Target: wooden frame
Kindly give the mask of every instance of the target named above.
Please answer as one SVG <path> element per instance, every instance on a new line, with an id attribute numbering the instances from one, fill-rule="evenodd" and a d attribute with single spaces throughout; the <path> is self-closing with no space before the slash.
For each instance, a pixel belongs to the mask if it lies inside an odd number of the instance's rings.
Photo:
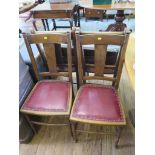
<path id="1" fill-rule="evenodd" d="M 80 86 L 84 85 L 86 80 L 102 80 L 113 81 L 113 86 L 117 91 L 119 84 L 120 80 L 124 61 L 125 57 L 125 54 L 127 46 L 130 31 L 120 32 L 104 32 L 94 33 L 96 32 L 91 33 L 79 32 L 80 31 L 76 32 L 76 44 L 77 52 L 78 66 L 79 82 Z M 94 125 L 113 126 L 114 126 L 118 128 L 117 133 L 117 139 L 115 145 L 117 148 L 121 134 L 121 132 L 123 128 L 126 124 L 125 115 L 121 103 L 120 105 L 120 109 L 122 109 L 123 115 L 123 121 L 121 122 L 114 122 L 96 121 L 85 119 L 76 118 L 72 117 L 74 107 L 79 94 L 81 87 L 78 91 L 78 92 L 74 101 L 71 113 L 70 119 L 72 124 L 72 128 L 74 137 L 74 140 L 77 141 L 77 139 L 76 132 L 93 133 L 97 134 L 97 132 L 85 131 L 81 130 L 77 130 L 77 125 L 78 123 L 82 123 Z M 95 58 L 95 64 L 90 67 L 94 67 L 95 73 L 94 71 L 94 76 L 85 75 L 85 65 L 89 65 L 90 64 L 85 64 L 84 58 L 82 52 L 82 45 L 86 45 L 87 44 L 94 44 L 95 46 L 95 55 L 94 60 Z M 113 66 L 109 66 L 105 65 L 107 46 L 110 44 L 117 45 L 121 46 L 118 58 L 116 64 Z M 115 71 L 113 75 L 113 77 L 108 77 L 104 75 L 104 68 L 107 67 L 111 67 L 115 69 Z M 99 133 L 102 134 L 104 133 Z"/>
<path id="2" fill-rule="evenodd" d="M 54 112 L 36 111 L 28 109 L 24 109 L 22 105 L 20 112 L 24 114 L 31 127 L 35 134 L 37 132 L 33 124 L 42 125 L 52 126 L 56 126 L 69 125 L 69 127 L 71 127 L 69 119 L 69 116 L 72 104 L 72 91 L 73 93 L 72 84 L 72 64 L 71 45 L 71 33 L 67 32 L 40 32 L 34 33 L 30 34 L 23 34 L 23 35 L 25 42 L 32 64 L 37 81 L 41 80 L 41 77 L 52 77 L 63 76 L 68 77 L 69 85 L 69 91 L 70 89 L 69 95 L 67 111 L 63 112 Z M 55 44 L 60 44 L 63 43 L 67 44 L 67 51 L 68 67 L 67 72 L 59 72 L 58 68 L 57 67 L 55 52 Z M 66 124 L 54 124 L 50 123 L 50 124 L 44 122 L 34 121 L 30 119 L 29 115 L 40 116 L 58 116 L 67 117 L 68 123 Z M 43 59 L 43 61 L 48 69 L 48 71 L 46 72 L 39 72 L 34 56 L 32 51 L 31 44 L 35 44 L 38 48 L 38 50 L 41 55 Z M 25 102 L 27 101 L 39 83 L 40 82 L 38 82 L 33 89 L 27 98 Z M 44 51 L 42 49 L 39 43 L 43 43 Z M 71 130 L 71 134 L 72 136 L 72 132 Z"/>
<path id="3" fill-rule="evenodd" d="M 84 32 L 76 31 L 76 44 L 77 52 L 78 66 L 79 82 L 80 86 L 82 85 L 84 80 L 104 80 L 113 81 L 113 85 L 117 90 L 118 88 L 122 70 L 123 64 L 125 60 L 125 54 L 126 50 L 130 31 L 126 30 L 123 32 L 96 32 L 98 33 L 93 32 L 89 33 L 90 32 Z M 105 56 L 103 52 L 102 55 L 100 55 L 96 54 L 95 59 L 95 63 L 97 64 L 92 65 L 91 63 L 91 66 L 95 68 L 95 76 L 92 76 L 84 75 L 84 66 L 90 66 L 90 65 L 90 64 L 85 64 L 84 59 L 82 53 L 82 45 L 87 45 L 89 44 L 96 44 L 97 50 L 98 51 L 100 51 L 101 50 L 106 52 L 106 46 L 110 44 L 111 45 L 119 45 L 121 46 L 118 58 L 115 65 L 105 65 Z M 113 77 L 102 76 L 104 73 L 104 68 L 113 68 L 115 69 L 115 73 Z M 104 60 L 102 62 L 102 56 L 104 56 Z M 97 52 L 100 54 L 101 54 L 101 52 Z M 101 63 L 102 65 L 102 66 L 100 65 Z M 100 46 L 103 45 L 102 47 Z M 104 50 L 103 48 L 104 46 Z"/>

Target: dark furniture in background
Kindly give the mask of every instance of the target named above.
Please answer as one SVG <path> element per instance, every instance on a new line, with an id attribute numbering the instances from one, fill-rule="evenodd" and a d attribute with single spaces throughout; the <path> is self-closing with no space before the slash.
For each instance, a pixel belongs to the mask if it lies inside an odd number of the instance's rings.
<path id="1" fill-rule="evenodd" d="M 41 19 L 44 27 L 44 30 L 50 30 L 48 22 L 48 19 L 52 19 L 53 23 L 53 30 L 55 30 L 58 28 L 68 28 L 68 27 L 72 29 L 73 26 L 77 26 L 80 27 L 80 9 L 83 8 L 81 9 L 85 10 L 85 14 L 86 20 L 90 17 L 97 17 L 101 19 L 102 21 L 103 17 L 104 13 L 105 15 L 106 10 L 117 10 L 117 12 L 115 16 L 115 21 L 117 21 L 113 24 L 110 24 L 106 30 L 107 31 L 122 31 L 126 28 L 126 24 L 123 23 L 123 22 L 125 18 L 124 11 L 127 10 L 134 10 L 135 8 L 135 4 L 136 3 L 127 1 L 128 2 L 116 2 L 111 4 L 105 5 L 93 5 L 92 0 L 83 0 L 76 4 L 75 2 L 67 3 L 51 4 L 48 2 L 40 2 L 43 4 L 40 4 L 30 11 L 30 15 L 29 18 L 32 16 L 34 18 L 33 23 L 35 30 L 37 30 L 36 21 L 35 19 Z M 57 27 L 55 19 L 58 18 L 66 18 L 69 20 L 70 26 L 58 26 Z"/>
<path id="2" fill-rule="evenodd" d="M 20 42 L 21 44 L 20 49 L 20 53 L 22 58 L 25 63 L 29 68 L 29 71 L 32 78 L 35 84 L 37 80 L 36 79 L 32 64 L 30 57 L 28 53 L 28 50 L 27 49 L 23 38 L 20 38 Z M 42 54 L 41 56 L 40 52 L 35 44 L 34 44 L 30 47 L 32 47 L 34 56 L 37 64 L 38 64 L 38 67 L 39 71 L 46 71 L 46 67 L 43 62 L 42 58 Z"/>
<path id="3" fill-rule="evenodd" d="M 38 30 L 36 25 L 36 21 L 35 19 L 46 19 L 44 23 L 44 29 L 48 31 L 50 30 L 49 25 L 47 19 L 52 19 L 53 21 L 53 29 L 51 30 L 56 30 L 58 28 L 72 28 L 72 27 L 77 25 L 78 19 L 78 9 L 77 4 L 76 6 L 74 2 L 68 3 L 62 3 L 64 4 L 58 3 L 58 4 L 56 3 L 52 4 L 48 3 L 44 2 L 46 3 L 40 4 L 33 9 L 31 10 L 31 14 L 34 19 L 33 22 L 33 27 L 34 25 L 35 30 Z M 64 18 L 69 20 L 70 26 L 57 26 L 55 20 L 58 18 Z"/>
<path id="4" fill-rule="evenodd" d="M 127 25 L 123 23 L 123 22 L 125 18 L 124 11 L 127 10 L 135 10 L 135 3 L 133 2 L 128 2 L 130 1 L 124 2 L 115 2 L 111 4 L 103 5 L 93 5 L 93 0 L 82 0 L 79 2 L 79 6 L 85 8 L 85 9 L 98 10 L 102 11 L 107 10 L 117 10 L 117 12 L 115 16 L 115 21 L 117 21 L 113 24 L 110 24 L 106 30 L 107 31 L 123 31 L 126 26 Z M 95 12 L 94 10 L 93 12 Z M 104 29 L 103 31 L 105 31 Z"/>
<path id="5" fill-rule="evenodd" d="M 19 54 L 19 108 L 21 107 L 29 93 L 30 92 L 34 85 L 34 83 L 29 72 L 29 68 L 28 67 L 23 60 L 20 53 Z M 19 137 L 20 143 L 26 143 L 30 142 L 33 137 L 33 132 L 28 123 L 25 119 L 21 113 L 19 116 Z"/>
<path id="6" fill-rule="evenodd" d="M 98 18 L 102 21 L 103 21 L 103 17 L 105 13 L 106 12 L 102 10 L 92 9 L 87 9 L 86 7 L 85 12 L 85 14 L 86 22 L 88 18 Z"/>

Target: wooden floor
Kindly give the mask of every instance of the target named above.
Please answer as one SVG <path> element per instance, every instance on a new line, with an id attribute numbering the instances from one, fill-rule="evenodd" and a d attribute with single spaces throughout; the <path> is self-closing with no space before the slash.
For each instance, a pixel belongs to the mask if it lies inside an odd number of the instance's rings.
<path id="1" fill-rule="evenodd" d="M 36 134 L 30 144 L 21 144 L 19 145 L 19 149 L 20 155 L 133 155 L 135 154 L 134 139 L 134 130 L 130 123 L 128 119 L 128 110 L 134 107 L 134 92 L 131 87 L 130 84 L 125 68 L 123 70 L 122 78 L 120 84 L 119 92 L 122 102 L 124 106 L 127 118 L 128 125 L 127 126 L 124 130 L 120 141 L 120 146 L 117 150 L 114 145 L 115 140 L 115 136 L 111 135 L 98 135 L 79 134 L 79 139 L 77 143 L 74 142 L 71 137 L 69 129 L 67 126 L 61 127 L 41 127 L 37 135 Z M 104 128 L 101 130 L 114 130 L 111 128 Z"/>

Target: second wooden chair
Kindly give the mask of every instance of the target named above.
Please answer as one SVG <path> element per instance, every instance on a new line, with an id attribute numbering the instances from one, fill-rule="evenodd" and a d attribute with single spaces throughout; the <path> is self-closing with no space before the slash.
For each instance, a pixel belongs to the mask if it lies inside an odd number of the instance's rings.
<path id="1" fill-rule="evenodd" d="M 125 56 L 126 49 L 128 40 L 128 34 L 123 32 L 104 32 L 102 33 L 93 33 L 95 34 L 84 33 L 76 34 L 76 44 L 78 60 L 78 67 L 80 88 L 77 93 L 76 97 L 74 101 L 71 113 L 70 119 L 72 123 L 72 127 L 74 135 L 74 139 L 77 140 L 77 132 L 98 133 L 98 132 L 82 130 L 77 128 L 77 124 L 81 123 L 85 124 L 105 126 L 113 126 L 117 128 L 118 134 L 116 142 L 117 147 L 120 138 L 122 127 L 126 125 L 125 115 L 124 112 L 123 107 L 120 100 L 118 96 L 117 90 L 118 88 Z M 90 64 L 86 64 L 84 60 L 85 60 L 83 53 L 83 45 L 88 45 L 91 44 L 95 45 L 94 60 L 94 66 L 92 63 L 91 65 L 94 69 L 94 75 L 90 74 L 91 73 L 85 74 L 86 66 L 90 66 Z M 108 45 L 116 45 L 120 46 L 120 51 L 115 65 L 105 65 L 107 49 Z M 112 86 L 108 85 L 94 84 L 85 84 L 87 80 L 102 80 L 111 81 Z M 114 73 L 113 76 L 109 76 L 105 75 L 105 69 L 114 69 Z"/>
<path id="2" fill-rule="evenodd" d="M 23 34 L 28 51 L 34 70 L 36 77 L 38 81 L 33 89 L 25 101 L 20 110 L 20 112 L 24 114 L 35 134 L 37 131 L 34 125 L 38 125 L 57 126 L 67 125 L 70 127 L 69 117 L 72 103 L 72 66 L 71 43 L 71 35 L 70 33 L 46 32 L 37 32 L 37 34 Z M 57 67 L 56 57 L 55 44 L 62 44 L 60 43 L 67 44 L 67 61 L 68 59 L 67 66 L 68 68 L 66 72 L 59 72 L 58 68 Z M 38 69 L 37 64 L 34 57 L 31 46 L 31 44 L 36 44 L 39 48 L 41 43 L 45 52 L 41 54 L 45 58 L 44 61 L 47 65 L 48 72 L 39 72 Z M 67 119 L 67 123 L 55 123 L 39 121 L 33 118 L 32 120 L 32 116 L 36 116 L 34 117 L 37 118 L 40 116 L 43 118 L 47 117 L 58 116 L 62 116 L 62 117 Z M 62 81 L 54 80 L 56 76 L 61 76 L 68 77 L 68 81 Z M 41 78 L 43 78 L 46 77 L 45 81 Z"/>

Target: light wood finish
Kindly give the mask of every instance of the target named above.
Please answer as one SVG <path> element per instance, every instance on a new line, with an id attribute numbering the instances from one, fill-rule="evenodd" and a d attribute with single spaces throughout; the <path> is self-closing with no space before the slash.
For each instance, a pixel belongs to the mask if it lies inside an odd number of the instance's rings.
<path id="1" fill-rule="evenodd" d="M 115 138 L 113 135 L 107 135 L 85 134 L 79 133 L 79 139 L 78 143 L 74 143 L 70 135 L 70 133 L 67 126 L 61 127 L 42 127 L 29 144 L 20 144 L 19 147 L 19 154 L 22 155 L 76 155 L 135 155 L 134 138 L 133 129 L 129 121 L 128 121 L 127 125 L 122 134 L 122 136 L 120 140 L 120 148 L 116 149 L 113 144 L 114 144 Z M 134 93 L 131 88 L 130 81 L 126 72 L 125 68 L 123 68 L 123 71 L 120 83 L 119 92 L 122 102 L 124 108 L 125 106 L 125 112 L 134 107 Z M 102 131 L 113 132 L 113 129 L 109 128 L 105 129 L 101 127 Z M 96 127 L 84 126 L 87 130 L 91 128 L 96 131 Z M 128 116 L 127 114 L 126 112 L 126 116 Z M 99 128 L 98 131 L 100 131 Z"/>
<path id="2" fill-rule="evenodd" d="M 104 5 L 93 5 L 93 0 L 80 0 L 79 3 L 80 7 L 82 7 L 90 9 L 106 10 L 134 10 L 135 8 L 135 3 L 128 2 L 124 2 L 114 3 L 115 0 L 112 1 L 112 4 Z"/>
<path id="3" fill-rule="evenodd" d="M 68 75 L 70 82 L 72 82 L 72 74 L 71 76 L 72 70 L 72 63 L 71 46 L 71 35 L 69 32 L 63 33 L 50 33 L 48 32 L 40 33 L 39 32 L 35 34 L 23 34 L 28 51 L 28 52 L 30 56 L 31 61 L 33 65 L 35 74 L 38 81 L 40 79 L 40 75 L 47 76 L 51 75 L 53 74 L 55 76 L 66 76 Z M 62 43 L 66 43 L 67 45 L 67 50 L 68 68 L 68 72 L 67 74 L 65 73 L 63 74 L 62 72 L 58 73 L 57 68 L 55 53 L 55 44 L 60 44 Z M 46 56 L 47 63 L 49 71 L 50 72 L 46 72 L 40 73 L 38 71 L 37 64 L 36 64 L 34 56 L 30 45 L 35 43 L 36 44 L 44 43 L 43 44 Z"/>
<path id="4" fill-rule="evenodd" d="M 84 76 L 83 79 L 86 80 L 92 80 L 96 79 L 97 80 L 101 80 L 114 81 L 115 83 L 116 79 L 116 78 L 105 76 L 104 77 L 98 76 Z"/>
<path id="5" fill-rule="evenodd" d="M 54 111 L 36 110 L 23 108 L 25 103 L 27 102 L 32 95 L 39 83 L 38 81 L 36 84 L 26 99 L 20 110 L 21 113 L 23 113 L 32 129 L 36 135 L 37 132 L 36 127 L 35 129 L 34 124 L 41 125 L 46 125 L 51 126 L 56 124 L 40 121 L 36 120 L 35 122 L 31 117 L 31 115 L 36 116 L 46 117 L 49 116 L 63 116 L 61 117 L 67 116 L 68 124 L 67 124 L 70 128 L 69 116 L 71 108 L 72 102 L 72 64 L 71 45 L 71 33 L 66 32 L 65 34 L 63 33 L 48 33 L 44 32 L 39 34 L 40 33 L 34 34 L 36 33 L 30 34 L 23 34 L 24 39 L 26 44 L 31 61 L 37 80 L 37 81 L 41 80 L 43 81 L 40 76 L 41 75 L 48 77 L 53 75 L 57 77 L 65 75 L 65 77 L 68 76 L 68 80 L 70 83 L 66 82 L 69 84 L 69 96 L 67 106 L 67 108 L 65 112 L 61 111 L 60 112 Z M 56 56 L 56 52 L 55 45 L 59 43 L 59 44 L 66 43 L 67 45 L 67 60 L 68 58 L 67 65 L 67 69 L 66 73 L 59 72 L 57 67 Z M 46 62 L 48 71 L 46 72 L 40 72 L 38 69 L 37 63 L 36 63 L 33 52 L 31 46 L 31 44 L 37 44 L 37 47 L 39 47 L 39 51 L 44 55 L 45 53 Z M 42 53 L 41 49 L 39 45 L 39 44 L 43 44 L 44 49 L 44 53 Z M 56 125 L 60 126 L 60 123 Z M 62 123 L 62 125 L 67 125 L 63 123 Z M 70 130 L 71 131 L 71 135 L 72 135 L 72 131 Z M 59 97 L 59 93 L 58 96 L 56 97 Z M 50 82 L 52 82 L 51 79 Z"/>
<path id="6" fill-rule="evenodd" d="M 127 46 L 129 35 L 128 33 L 124 32 L 124 34 L 121 33 L 117 35 L 110 33 L 111 34 L 106 33 L 98 34 L 100 33 L 94 34 L 87 34 L 79 33 L 79 30 L 76 34 L 76 43 L 77 51 L 78 67 L 80 86 L 82 87 L 84 86 L 86 82 L 85 80 L 98 80 L 98 79 L 102 80 L 113 81 L 113 85 L 117 92 L 121 76 L 124 61 L 125 57 L 125 54 Z M 126 125 L 126 121 L 122 104 L 119 101 L 119 107 L 123 118 L 120 122 L 114 121 L 101 121 L 85 119 L 80 118 L 72 116 L 75 109 L 76 104 L 78 104 L 77 99 L 78 99 L 81 88 L 77 93 L 76 98 L 75 98 L 71 112 L 70 118 L 72 125 L 73 136 L 76 143 L 77 139 L 77 130 L 76 128 L 77 124 L 89 124 L 97 126 L 101 125 L 104 126 L 113 126 L 117 129 L 118 128 L 116 132 L 117 136 L 117 139 L 114 146 L 118 147 L 118 142 L 119 142 L 123 127 L 124 126 Z M 120 46 L 120 50 L 118 54 L 119 55 L 116 64 L 115 74 L 111 77 L 105 77 L 105 73 L 104 71 L 106 58 L 107 48 L 108 45 L 118 45 Z M 86 73 L 85 67 L 85 63 L 83 54 L 82 45 L 92 44 L 95 45 L 95 54 L 94 52 L 95 57 L 95 61 L 94 65 L 95 69 L 95 76 L 89 75 L 85 76 L 85 71 Z M 90 84 L 94 87 L 96 85 L 92 84 Z M 118 96 L 119 97 L 117 93 L 116 96 Z M 84 132 L 86 132 L 85 129 Z"/>
<path id="7" fill-rule="evenodd" d="M 133 32 L 130 36 L 127 48 L 125 59 L 125 64 L 128 75 L 130 79 L 133 90 L 135 90 L 135 67 L 134 69 L 135 65 L 135 35 Z"/>
<path id="8" fill-rule="evenodd" d="M 76 34 L 76 40 L 77 54 L 78 64 L 79 80 L 79 84 L 81 85 L 84 83 L 83 80 L 89 80 L 94 79 L 103 80 L 107 80 L 114 81 L 114 86 L 117 90 L 119 83 L 120 79 L 123 65 L 125 57 L 126 47 L 127 49 L 128 37 L 129 37 L 128 33 L 124 32 L 123 33 L 121 32 L 116 34 L 114 31 L 114 33 L 110 32 L 110 33 L 105 32 L 97 33 L 90 34 L 81 32 L 78 31 Z M 106 58 L 105 53 L 106 55 L 107 48 L 105 48 L 109 45 L 119 45 L 121 50 L 120 50 L 119 54 L 119 58 L 118 58 L 115 66 L 114 67 L 116 68 L 114 77 L 105 77 L 104 74 L 105 62 Z M 84 73 L 85 72 L 84 67 L 85 65 L 89 66 L 84 61 L 83 55 L 82 52 L 82 46 L 84 45 L 88 45 L 90 44 L 94 44 L 95 46 L 95 65 L 94 63 L 95 71 L 95 76 L 88 76 L 90 75 L 85 76 Z M 101 49 L 102 47 L 102 51 L 101 53 Z M 97 76 L 96 74 L 97 72 Z"/>
<path id="9" fill-rule="evenodd" d="M 107 31 L 103 32 L 99 32 L 93 31 L 89 32 L 87 31 L 83 31 L 81 32 L 79 28 L 76 28 L 76 33 L 82 33 L 83 35 L 86 34 L 96 34 L 101 35 L 102 34 L 106 34 L 106 36 L 110 35 L 114 35 L 119 36 L 120 35 L 124 35 L 124 32 L 123 31 L 119 32 L 116 31 L 112 32 L 105 32 Z M 130 32 L 127 28 L 126 31 L 125 29 L 126 33 L 130 33 Z M 89 49 L 89 48 L 88 47 L 88 49 Z"/>
<path id="10" fill-rule="evenodd" d="M 95 48 L 95 75 L 98 76 L 102 76 L 104 72 L 105 63 L 107 51 L 105 50 L 107 50 L 107 46 L 101 45 L 96 45 Z"/>
<path id="11" fill-rule="evenodd" d="M 69 75 L 69 74 L 65 72 L 53 73 L 46 72 L 42 72 L 38 75 L 45 77 L 50 76 L 61 76 L 68 77 Z"/>
<path id="12" fill-rule="evenodd" d="M 127 69 L 128 77 L 129 77 L 133 92 L 134 90 L 135 92 L 135 35 L 133 32 L 130 36 L 127 48 L 125 63 L 126 71 Z M 133 127 L 135 127 L 135 107 L 134 107 L 130 109 L 129 110 L 129 114 L 130 120 L 132 123 Z"/>
<path id="13" fill-rule="evenodd" d="M 41 32 L 41 34 L 37 33 L 37 34 L 28 35 L 27 37 L 30 44 L 36 43 L 34 44 L 43 43 L 56 43 L 54 44 L 59 43 L 57 44 L 63 43 L 67 43 L 67 39 L 66 34 L 56 33 L 46 33 L 42 34 Z"/>
<path id="14" fill-rule="evenodd" d="M 52 73 L 57 73 L 57 68 L 56 59 L 55 48 L 54 44 L 50 44 L 46 43 L 47 44 L 43 44 L 46 55 L 47 62 L 48 64 L 49 72 L 51 73 L 54 72 Z"/>
<path id="15" fill-rule="evenodd" d="M 98 45 L 102 44 L 103 45 L 109 45 L 107 44 L 116 45 L 123 45 L 124 41 L 123 43 L 124 39 L 124 34 L 120 33 L 115 34 L 111 33 L 110 34 L 102 32 L 100 33 L 95 33 L 97 34 L 93 33 L 93 35 L 90 31 L 90 34 L 81 32 L 80 35 L 81 35 L 80 38 L 80 42 L 84 45 L 94 44 Z"/>
<path id="16" fill-rule="evenodd" d="M 31 62 L 33 66 L 34 72 L 37 80 L 39 80 L 39 76 L 37 64 L 34 57 L 32 49 L 26 36 L 26 34 L 23 34 L 23 35 L 27 49 L 30 57 Z"/>
<path id="17" fill-rule="evenodd" d="M 69 124 L 57 124 L 59 123 L 55 124 L 51 124 L 45 123 L 40 123 L 35 121 L 31 121 L 33 124 L 40 125 L 53 126 L 65 126 Z"/>

